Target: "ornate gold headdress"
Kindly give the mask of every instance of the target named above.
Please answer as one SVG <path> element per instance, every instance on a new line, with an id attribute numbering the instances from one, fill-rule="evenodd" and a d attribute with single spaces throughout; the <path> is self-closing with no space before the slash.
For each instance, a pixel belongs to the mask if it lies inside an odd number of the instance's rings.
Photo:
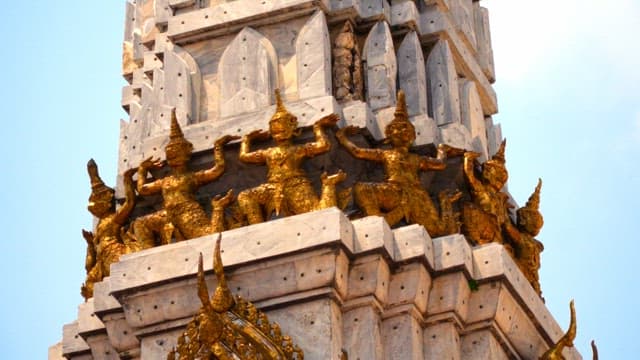
<path id="1" fill-rule="evenodd" d="M 221 240 L 220 234 L 215 245 L 213 266 L 218 282 L 212 299 L 209 299 L 209 294 L 205 279 L 203 268 L 202 254 L 200 254 L 198 272 L 198 295 L 203 305 L 198 313 L 188 325 L 186 330 L 177 340 L 177 345 L 167 356 L 167 360 L 186 359 L 231 359 L 252 360 L 256 359 L 271 360 L 303 360 L 303 351 L 294 345 L 290 337 L 283 335 L 278 324 L 269 322 L 267 315 L 258 310 L 254 305 L 244 300 L 238 296 L 234 298 L 227 285 L 222 263 L 220 246 Z"/>
<path id="2" fill-rule="evenodd" d="M 176 114 L 176 110 L 174 107 L 171 112 L 171 118 L 170 139 L 169 143 L 166 145 L 165 150 L 167 158 L 175 157 L 177 155 L 186 153 L 190 153 L 193 149 L 193 144 L 185 138 L 183 133 L 177 120 Z"/>
<path id="3" fill-rule="evenodd" d="M 544 224 L 544 220 L 542 215 L 539 210 L 540 200 L 540 194 L 542 183 L 540 178 L 534 192 L 529 198 L 525 206 L 517 210 L 518 223 L 525 231 L 534 236 L 537 235 Z"/>
<path id="4" fill-rule="evenodd" d="M 276 111 L 269 121 L 270 124 L 274 122 L 279 122 L 283 125 L 291 129 L 297 128 L 298 124 L 297 117 L 288 111 L 284 105 L 281 97 L 280 90 L 276 88 L 275 92 L 276 104 Z"/>
<path id="5" fill-rule="evenodd" d="M 396 109 L 394 113 L 394 119 L 386 126 L 385 131 L 385 136 L 388 138 L 395 132 L 401 129 L 409 128 L 413 132 L 415 132 L 415 127 L 409 120 L 404 90 L 399 90 L 397 96 L 397 100 Z"/>
<path id="6" fill-rule="evenodd" d="M 92 195 L 97 194 L 104 192 L 109 192 L 113 194 L 114 193 L 114 189 L 105 185 L 99 175 L 97 164 L 95 163 L 94 159 L 90 159 L 87 164 L 87 170 L 90 178 L 92 191 Z"/>

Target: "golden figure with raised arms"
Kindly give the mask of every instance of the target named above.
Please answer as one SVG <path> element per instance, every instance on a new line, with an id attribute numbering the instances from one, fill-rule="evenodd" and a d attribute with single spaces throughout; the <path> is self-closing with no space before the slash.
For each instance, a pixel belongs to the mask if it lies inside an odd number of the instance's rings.
<path id="1" fill-rule="evenodd" d="M 118 261 L 121 255 L 139 250 L 141 246 L 131 238 L 123 234 L 123 229 L 135 205 L 135 195 L 132 177 L 135 170 L 125 172 L 124 177 L 125 203 L 116 210 L 114 189 L 105 185 L 99 175 L 97 164 L 92 158 L 86 166 L 90 177 L 92 190 L 89 200 L 88 209 L 98 220 L 94 233 L 83 229 L 83 236 L 87 242 L 87 252 L 85 266 L 87 273 L 87 278 L 81 288 L 81 293 L 85 300 L 93 296 L 93 284 L 100 281 L 105 277 L 110 275 L 110 265 Z"/>
<path id="2" fill-rule="evenodd" d="M 194 146 L 185 138 L 177 121 L 174 108 L 172 112 L 170 140 L 165 149 L 167 162 L 171 169 L 171 173 L 163 178 L 149 182 L 147 178 L 149 170 L 162 168 L 163 162 L 149 158 L 143 161 L 138 168 L 137 189 L 139 194 L 144 196 L 161 193 L 163 198 L 163 210 L 149 215 L 134 223 L 134 232 L 139 241 L 146 243 L 155 243 L 155 234 L 160 234 L 162 243 L 169 243 L 173 234 L 176 240 L 183 240 L 195 238 L 223 230 L 223 212 L 217 211 L 214 203 L 213 219 L 208 216 L 196 199 L 195 194 L 198 188 L 219 178 L 224 173 L 225 165 L 223 146 L 229 142 L 240 137 L 225 135 L 215 141 L 214 150 L 214 164 L 211 168 L 199 171 L 190 171 L 188 165 Z M 231 192 L 220 200 L 228 205 Z"/>
<path id="3" fill-rule="evenodd" d="M 348 139 L 348 135 L 354 135 L 359 131 L 358 127 L 348 126 L 339 130 L 336 135 L 340 143 L 356 158 L 382 163 L 385 171 L 385 181 L 381 183 L 361 182 L 353 186 L 356 203 L 367 216 L 377 215 L 384 216 L 389 225 L 393 226 L 403 219 L 409 223 L 423 224 L 431 236 L 441 236 L 457 232 L 459 228 L 458 218 L 450 204 L 460 198 L 461 192 L 444 192 L 440 194 L 441 212 L 436 209 L 428 193 L 423 187 L 419 178 L 419 171 L 445 170 L 447 153 L 457 154 L 461 151 L 442 144 L 438 148 L 437 158 L 422 156 L 409 151 L 415 139 L 415 128 L 408 118 L 404 92 L 399 90 L 394 120 L 385 127 L 386 142 L 392 145 L 392 149 L 376 149 L 360 148 Z"/>
<path id="4" fill-rule="evenodd" d="M 335 126 L 339 119 L 338 115 L 334 114 L 323 117 L 312 126 L 316 141 L 299 145 L 294 144 L 293 139 L 299 132 L 297 118 L 285 108 L 278 90 L 276 90 L 276 98 L 277 106 L 276 111 L 269 122 L 269 132 L 257 130 L 245 135 L 242 140 L 239 159 L 243 162 L 254 164 L 266 164 L 268 168 L 267 183 L 242 191 L 238 196 L 238 202 L 241 210 L 246 216 L 249 224 L 261 223 L 274 212 L 278 215 L 282 213 L 286 216 L 304 213 L 337 205 L 335 185 L 346 178 L 346 174 L 341 171 L 336 174 L 328 176 L 323 173 L 322 180 L 322 193 L 320 199 L 316 194 L 311 183 L 302 167 L 302 163 L 305 159 L 328 152 L 331 145 L 323 128 Z M 251 143 L 255 140 L 265 140 L 272 137 L 276 145 L 266 149 L 251 151 Z"/>

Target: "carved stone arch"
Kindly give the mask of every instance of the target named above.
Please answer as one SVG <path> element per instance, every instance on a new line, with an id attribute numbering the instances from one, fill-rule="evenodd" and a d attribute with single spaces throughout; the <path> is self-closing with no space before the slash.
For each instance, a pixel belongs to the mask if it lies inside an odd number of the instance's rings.
<path id="1" fill-rule="evenodd" d="M 273 92 L 278 86 L 278 58 L 275 49 L 269 40 L 254 29 L 247 27 L 242 30 L 228 46 L 222 56 L 218 68 L 220 91 L 220 117 L 226 117 L 248 112 L 252 112 L 271 105 Z"/>
<path id="2" fill-rule="evenodd" d="M 300 99 L 331 95 L 331 50 L 329 34 L 325 17 L 323 11 L 317 11 L 307 22 L 302 29 L 296 41 L 297 71 L 298 90 Z"/>
<path id="3" fill-rule="evenodd" d="M 422 114 L 427 114 L 427 89 L 425 61 L 421 44 L 415 31 L 411 31 L 406 35 L 399 48 L 397 57 L 400 88 L 405 91 L 408 111 L 410 116 L 414 116 Z"/>
<path id="4" fill-rule="evenodd" d="M 370 31 L 365 42 L 363 53 L 363 60 L 366 65 L 366 80 L 367 100 L 373 111 L 383 108 L 395 105 L 396 93 L 397 62 L 392 38 L 389 26 L 385 21 L 379 21 Z"/>

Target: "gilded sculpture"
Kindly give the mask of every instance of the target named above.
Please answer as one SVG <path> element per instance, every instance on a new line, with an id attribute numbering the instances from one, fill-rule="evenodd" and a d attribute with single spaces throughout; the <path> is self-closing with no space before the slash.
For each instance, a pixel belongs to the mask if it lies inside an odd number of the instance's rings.
<path id="1" fill-rule="evenodd" d="M 223 204 L 228 205 L 232 193 L 227 194 L 223 199 L 214 199 L 213 214 L 211 219 L 196 199 L 195 194 L 198 188 L 219 178 L 224 173 L 225 163 L 223 146 L 229 142 L 240 137 L 228 135 L 223 136 L 216 140 L 214 146 L 214 166 L 208 169 L 197 171 L 190 171 L 188 165 L 194 146 L 185 138 L 177 120 L 174 108 L 171 118 L 170 140 L 165 148 L 166 160 L 171 169 L 171 173 L 163 178 L 149 182 L 147 178 L 150 169 L 162 169 L 163 163 L 156 159 L 148 158 L 141 163 L 137 172 L 137 190 L 139 194 L 144 196 L 158 194 L 162 194 L 163 202 L 163 209 L 139 219 L 133 223 L 135 236 L 140 241 L 146 244 L 157 245 L 156 236 L 160 237 L 160 242 L 164 244 L 169 243 L 171 239 L 184 240 L 195 238 L 224 230 L 224 212 L 220 213 L 220 208 Z"/>
<path id="2" fill-rule="evenodd" d="M 574 302 L 573 299 L 570 303 L 571 318 L 569 327 L 566 333 L 547 351 L 543 355 L 539 360 L 563 360 L 567 359 L 562 355 L 562 352 L 565 348 L 574 346 L 573 341 L 575 340 L 577 328 L 576 321 L 576 314 L 574 306 Z"/>
<path id="3" fill-rule="evenodd" d="M 517 227 L 510 220 L 506 221 L 505 228 L 508 239 L 513 248 L 513 254 L 516 263 L 536 292 L 541 296 L 538 271 L 540 267 L 540 254 L 544 248 L 543 244 L 534 238 L 540 231 L 544 223 L 542 215 L 539 211 L 540 197 L 540 192 L 542 184 L 540 179 L 534 192 L 530 197 L 525 206 L 517 210 Z"/>
<path id="4" fill-rule="evenodd" d="M 316 194 L 310 181 L 301 166 L 305 159 L 325 153 L 330 150 L 330 143 L 325 131 L 325 127 L 333 127 L 339 119 L 338 115 L 333 114 L 323 117 L 312 126 L 316 141 L 300 145 L 293 144 L 293 139 L 299 132 L 297 118 L 285 108 L 278 90 L 276 90 L 276 98 L 277 106 L 276 111 L 269 122 L 269 132 L 257 130 L 245 135 L 242 140 L 239 158 L 242 162 L 253 164 L 265 164 L 268 168 L 267 183 L 242 191 L 238 196 L 238 203 L 249 224 L 261 223 L 272 214 L 290 216 L 337 205 L 338 200 L 336 196 L 335 185 L 346 178 L 346 174 L 341 171 L 336 174 L 328 176 L 323 173 L 322 180 L 322 191 L 320 199 Z M 255 140 L 267 140 L 271 136 L 277 145 L 264 149 L 251 151 L 251 143 Z"/>
<path id="5" fill-rule="evenodd" d="M 480 173 L 476 172 L 476 160 L 480 154 L 473 152 L 465 152 L 463 167 L 465 177 L 470 188 L 472 202 L 465 203 L 463 207 L 463 232 L 469 240 L 480 245 L 495 242 L 505 244 L 502 232 L 504 224 L 509 220 L 508 211 L 510 207 L 508 195 L 501 191 L 508 179 L 508 174 L 505 164 L 505 152 L 506 140 L 504 140 L 499 149 L 493 157 L 482 164 Z"/>
<path id="6" fill-rule="evenodd" d="M 335 92 L 335 97 L 337 101 L 350 100 L 363 100 L 363 82 L 361 57 L 352 23 L 350 21 L 346 21 L 334 42 L 332 51 L 333 57 L 333 81 Z"/>
<path id="7" fill-rule="evenodd" d="M 348 139 L 349 135 L 354 135 L 359 131 L 358 127 L 348 126 L 339 130 L 336 135 L 340 143 L 356 158 L 382 163 L 385 171 L 385 181 L 381 183 L 360 182 L 354 185 L 354 194 L 356 203 L 367 216 L 375 215 L 384 216 L 389 225 L 393 226 L 404 219 L 408 223 L 416 223 L 424 226 L 431 236 L 441 236 L 458 232 L 460 223 L 451 203 L 462 197 L 459 191 L 444 191 L 439 195 L 441 211 L 437 210 L 428 193 L 423 187 L 419 178 L 419 171 L 442 170 L 446 167 L 445 159 L 448 153 L 455 154 L 457 150 L 442 144 L 438 147 L 437 158 L 422 156 L 409 151 L 415 139 L 415 128 L 408 118 L 404 92 L 399 91 L 394 119 L 385 128 L 386 141 L 391 144 L 392 149 L 378 149 L 360 148 Z"/>
<path id="8" fill-rule="evenodd" d="M 81 293 L 85 300 L 93 296 L 93 285 L 110 275 L 110 265 L 118 261 L 121 255 L 141 250 L 140 244 L 124 233 L 124 227 L 135 205 L 135 192 L 132 178 L 134 171 L 130 170 L 124 173 L 124 180 L 125 200 L 123 205 L 116 210 L 114 189 L 105 185 L 99 175 L 97 164 L 92 158 L 87 164 L 87 169 L 91 182 L 92 191 L 89 200 L 88 209 L 98 220 L 94 233 L 83 229 L 82 233 L 87 243 L 87 251 L 85 265 L 87 276 L 85 281 L 81 288 Z"/>
<path id="9" fill-rule="evenodd" d="M 183 334 L 178 338 L 176 347 L 169 352 L 166 360 L 209 359 L 230 360 L 234 359 L 247 360 L 303 360 L 304 354 L 302 350 L 294 344 L 289 336 L 283 335 L 278 324 L 270 322 L 267 315 L 258 310 L 255 306 L 239 297 L 234 297 L 228 287 L 224 273 L 220 249 L 221 235 L 219 235 L 215 245 L 213 266 L 217 281 L 217 286 L 211 299 L 204 276 L 202 254 L 200 254 L 198 269 L 198 285 L 197 290 L 202 306 L 191 322 L 187 326 Z"/>

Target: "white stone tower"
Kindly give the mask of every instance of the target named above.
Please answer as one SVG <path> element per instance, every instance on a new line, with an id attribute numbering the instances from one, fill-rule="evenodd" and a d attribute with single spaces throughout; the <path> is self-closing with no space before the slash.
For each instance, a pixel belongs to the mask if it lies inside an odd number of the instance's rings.
<path id="1" fill-rule="evenodd" d="M 126 3 L 123 74 L 128 84 L 123 89 L 122 105 L 130 116 L 121 125 L 117 196 L 122 196 L 122 173 L 149 157 L 163 158 L 173 107 L 186 137 L 194 146 L 193 167 L 212 162 L 213 141 L 224 134 L 241 135 L 266 127 L 275 108 L 274 89 L 280 89 L 288 108 L 304 128 L 331 112 L 342 116 L 338 126 L 356 125 L 367 130 L 359 140 L 373 146 L 384 138 L 384 128 L 394 117 L 397 90 L 405 90 L 410 121 L 416 126 L 416 147 L 427 154 L 439 143 L 478 152 L 483 162 L 496 152 L 502 140 L 501 127 L 490 118 L 498 109 L 493 83 L 495 76 L 487 10 L 478 1 L 466 0 L 131 0 Z M 231 290 L 256 304 L 304 349 L 306 360 L 341 359 L 344 350 L 350 359 L 537 359 L 564 333 L 501 244 L 473 246 L 460 234 L 432 238 L 421 225 L 390 227 L 381 216 L 370 216 L 350 221 L 349 212 L 331 208 L 224 231 L 222 243 L 224 264 Z M 64 326 L 62 342 L 50 348 L 49 359 L 164 359 L 200 305 L 195 289 L 198 253 L 211 254 L 216 236 L 206 236 L 125 255 L 111 269 L 111 276 L 96 284 L 93 298 L 79 306 L 77 321 Z M 229 164 L 222 178 L 197 193 L 203 201 L 230 188 L 240 191 L 263 181 L 264 169 L 237 162 L 237 147 L 231 146 L 226 155 Z M 330 154 L 309 162 L 306 169 L 317 186 L 320 172 L 345 169 L 349 185 L 359 177 L 375 178 L 381 171 L 355 161 L 334 141 Z M 423 179 L 436 189 L 463 182 L 457 165 L 442 175 Z M 157 207 L 157 199 L 139 200 L 136 216 Z M 573 348 L 564 351 L 568 359 L 582 358 Z"/>

